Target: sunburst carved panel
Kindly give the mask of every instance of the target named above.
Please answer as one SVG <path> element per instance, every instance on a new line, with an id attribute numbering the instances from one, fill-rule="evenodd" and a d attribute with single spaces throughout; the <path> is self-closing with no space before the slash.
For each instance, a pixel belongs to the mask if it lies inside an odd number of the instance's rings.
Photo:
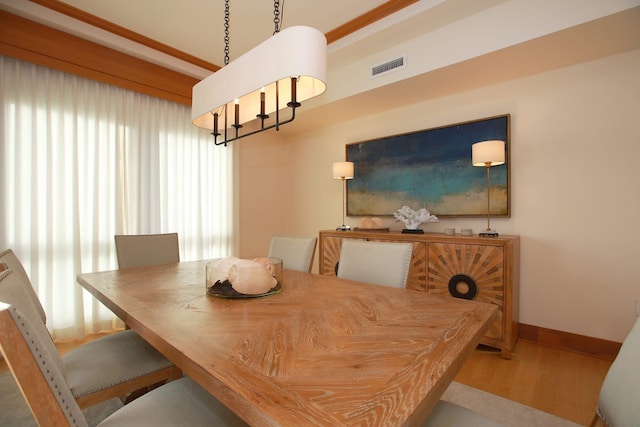
<path id="1" fill-rule="evenodd" d="M 342 238 L 334 237 L 324 237 L 321 242 L 323 252 L 323 256 L 320 262 L 320 274 L 331 276 L 335 276 L 336 266 L 339 260 L 341 247 Z"/>
<path id="2" fill-rule="evenodd" d="M 427 288 L 429 293 L 438 295 L 451 296 L 449 288 L 450 280 L 457 275 L 465 275 L 471 278 L 477 287 L 477 293 L 472 300 L 499 305 L 499 315 L 493 323 L 486 335 L 493 338 L 502 339 L 503 335 L 504 280 L 504 252 L 502 247 L 492 246 L 439 243 L 429 243 L 429 260 Z"/>

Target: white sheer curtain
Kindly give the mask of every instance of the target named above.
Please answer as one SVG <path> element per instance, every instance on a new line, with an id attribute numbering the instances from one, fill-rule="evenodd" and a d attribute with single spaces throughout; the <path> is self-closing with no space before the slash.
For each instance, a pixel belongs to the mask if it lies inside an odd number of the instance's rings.
<path id="1" fill-rule="evenodd" d="M 190 260 L 226 256 L 233 253 L 233 215 L 232 148 L 215 147 L 209 134 L 191 125 L 188 107 L 9 58 L 0 56 L 0 206 L 0 250 L 11 247 L 23 263 L 47 313 L 49 328 L 57 339 L 73 338 L 114 327 L 114 316 L 76 283 L 76 273 L 117 269 L 113 235 L 120 234 L 179 232 L 181 260 Z"/>

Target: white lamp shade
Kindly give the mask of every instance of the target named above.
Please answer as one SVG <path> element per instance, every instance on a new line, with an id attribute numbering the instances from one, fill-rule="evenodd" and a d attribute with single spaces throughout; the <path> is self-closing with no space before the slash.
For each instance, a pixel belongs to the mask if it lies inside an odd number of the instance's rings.
<path id="1" fill-rule="evenodd" d="M 352 179 L 354 176 L 354 162 L 334 162 L 333 165 L 333 179 Z"/>
<path id="2" fill-rule="evenodd" d="M 489 140 L 475 143 L 472 146 L 472 162 L 473 166 L 479 166 L 483 167 L 488 166 L 495 166 L 505 164 L 505 143 L 501 140 Z"/>
<path id="3" fill-rule="evenodd" d="M 195 85 L 192 90 L 192 121 L 194 125 L 211 130 L 213 126 L 213 113 L 219 113 L 219 129 L 225 129 L 224 110 L 226 106 L 228 121 L 226 127 L 230 127 L 235 121 L 235 103 L 239 104 L 239 124 L 254 120 L 261 112 L 261 92 L 265 92 L 265 114 L 272 114 L 276 109 L 275 97 L 276 87 L 278 81 L 279 109 L 287 108 L 287 104 L 291 99 L 291 77 L 297 77 L 296 98 L 297 102 L 301 102 L 321 94 L 326 90 L 326 36 L 314 28 L 303 26 L 293 26 L 277 33 L 237 59 Z"/>

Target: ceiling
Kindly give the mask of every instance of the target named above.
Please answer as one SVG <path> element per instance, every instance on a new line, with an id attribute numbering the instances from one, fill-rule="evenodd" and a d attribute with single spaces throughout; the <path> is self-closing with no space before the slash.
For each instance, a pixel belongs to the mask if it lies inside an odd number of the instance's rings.
<path id="1" fill-rule="evenodd" d="M 225 0 L 219 0 L 0 0 L 0 9 L 75 35 L 197 78 L 203 78 L 224 64 L 225 30 L 224 26 Z M 349 57 L 354 53 L 370 52 L 432 30 L 506 1 L 504 0 L 381 0 L 279 0 L 281 29 L 297 25 L 311 26 L 328 35 L 329 55 Z M 273 0 L 229 0 L 229 60 L 232 61 L 271 36 L 275 29 Z M 407 24 L 410 19 L 418 20 L 419 25 Z"/>
<path id="2" fill-rule="evenodd" d="M 199 78 L 203 77 L 224 64 L 225 30 L 225 0 L 219 0 L 50 0 L 0 0 L 0 9 L 61 30 Z M 326 34 L 346 24 L 361 26 L 414 4 L 424 3 L 437 4 L 445 0 L 322 0 L 279 0 L 280 29 L 298 25 L 311 26 Z M 266 0 L 229 0 L 229 60 L 232 61 L 271 36 L 275 32 L 274 13 L 274 2 Z M 171 60 L 163 59 L 156 51 L 159 43 L 167 47 Z M 195 63 L 200 67 L 189 67 L 194 63 L 189 56 L 207 63 Z M 186 60 L 181 62 L 175 60 L 175 56 Z M 145 46 L 145 39 L 154 44 Z"/>
<path id="3" fill-rule="evenodd" d="M 64 0 L 65 3 L 157 41 L 220 66 L 224 64 L 224 20 L 225 0 L 110 0 L 106 1 L 94 0 Z M 357 0 L 353 1 L 335 0 L 280 0 L 281 28 L 299 25 L 307 25 L 326 33 L 355 18 L 387 2 L 387 0 Z M 231 61 L 271 36 L 274 31 L 274 4 L 272 0 L 229 0 L 229 17 L 230 57 Z"/>
<path id="4" fill-rule="evenodd" d="M 634 49 L 640 48 L 640 5 L 619 6 L 623 0 L 615 0 L 610 12 L 598 12 L 580 21 L 572 16 L 590 14 L 590 9 L 572 10 L 578 0 L 557 3 L 549 1 L 555 8 L 552 14 L 524 1 L 507 0 L 281 0 L 282 29 L 296 25 L 309 25 L 329 35 L 328 64 L 334 71 L 331 92 L 312 100 L 301 114 L 306 116 L 304 123 L 291 126 L 291 131 L 299 131 L 326 123 L 352 118 L 460 92 Z M 224 0 L 0 0 L 0 9 L 67 32 L 199 79 L 210 75 L 212 67 L 224 65 Z M 346 90 L 343 97 L 334 87 L 344 79 L 344 73 L 353 64 L 367 68 L 372 63 L 360 64 L 398 46 L 407 46 L 427 35 L 448 33 L 448 39 L 430 47 L 431 55 L 412 56 L 412 66 L 421 60 L 442 59 L 438 64 L 408 76 L 401 73 L 389 80 L 360 79 L 368 85 L 355 91 Z M 274 30 L 272 0 L 230 0 L 230 62 L 271 36 Z M 494 51 L 487 50 L 449 61 L 449 56 L 458 52 L 449 48 L 468 31 L 465 23 L 473 21 L 481 33 L 473 33 L 476 38 L 502 31 L 495 40 L 502 40 L 530 30 L 507 21 L 499 26 L 478 26 L 476 16 L 494 14 L 509 10 L 513 22 L 537 22 L 536 26 L 542 28 L 537 35 L 530 35 Z M 540 21 L 566 20 L 568 26 L 556 25 L 554 30 L 544 30 L 548 23 Z M 608 7 L 598 0 L 591 0 L 591 9 Z M 469 39 L 456 49 L 465 50 L 477 41 Z M 513 7 L 530 7 L 529 11 L 514 11 Z M 344 24 L 349 31 L 336 35 Z M 537 18 L 527 19 L 528 14 L 538 14 Z M 416 87 L 429 89 L 416 91 Z M 624 10 L 613 14 L 614 9 Z"/>

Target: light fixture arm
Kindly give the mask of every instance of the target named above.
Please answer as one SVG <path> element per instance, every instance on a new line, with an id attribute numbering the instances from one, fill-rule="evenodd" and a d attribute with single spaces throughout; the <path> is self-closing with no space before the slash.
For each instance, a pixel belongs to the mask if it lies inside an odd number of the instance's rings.
<path id="1" fill-rule="evenodd" d="M 284 121 L 280 122 L 279 103 L 279 85 L 276 81 L 276 119 L 275 123 L 265 127 L 264 120 L 270 116 L 264 114 L 260 114 L 256 117 L 260 118 L 261 124 L 259 128 L 251 132 L 240 135 L 238 130 L 244 126 L 237 124 L 233 124 L 230 126 L 235 128 L 235 136 L 231 137 L 228 135 L 227 118 L 227 108 L 224 109 L 224 118 L 225 124 L 224 137 L 223 141 L 218 142 L 218 138 L 221 134 L 218 129 L 218 123 L 219 114 L 212 112 L 214 125 L 214 130 L 210 133 L 214 138 L 214 145 L 220 145 L 227 146 L 227 143 L 244 138 L 263 131 L 273 129 L 279 130 L 280 126 L 291 122 L 295 120 L 296 108 L 300 106 L 301 104 L 295 101 L 295 90 L 292 89 L 292 100 L 286 104 L 291 108 L 291 114 L 290 118 Z M 295 87 L 296 82 L 296 78 L 292 76 L 291 80 L 292 88 Z"/>

